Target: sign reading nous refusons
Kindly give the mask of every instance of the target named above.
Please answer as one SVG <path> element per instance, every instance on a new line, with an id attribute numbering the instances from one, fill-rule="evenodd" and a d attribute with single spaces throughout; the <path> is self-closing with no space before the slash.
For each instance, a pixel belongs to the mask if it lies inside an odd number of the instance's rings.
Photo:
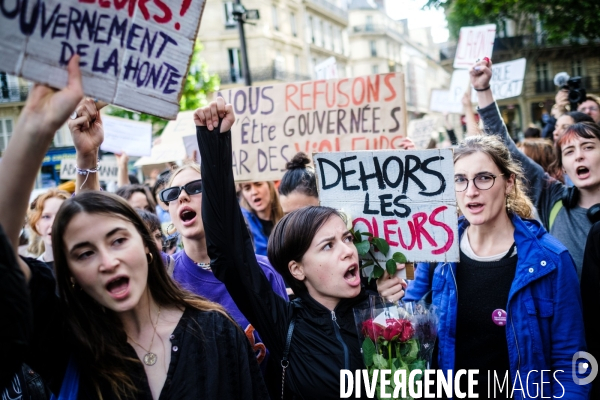
<path id="1" fill-rule="evenodd" d="M 433 261 L 459 261 L 456 199 L 453 177 L 453 152 L 448 149 L 414 151 L 392 150 L 323 153 L 313 153 L 318 183 L 320 204 L 342 210 L 351 216 L 353 229 L 370 233 L 385 240 L 390 244 L 390 255 L 397 251 L 402 252 L 410 262 Z"/>
<path id="2" fill-rule="evenodd" d="M 34 1 L 10 0 L 0 2 L 0 70 L 58 88 L 65 87 L 67 80 L 66 64 L 75 53 L 79 55 L 83 78 L 84 93 L 112 104 L 174 120 L 179 110 L 179 98 L 187 72 L 198 30 L 205 0 L 38 0 Z"/>

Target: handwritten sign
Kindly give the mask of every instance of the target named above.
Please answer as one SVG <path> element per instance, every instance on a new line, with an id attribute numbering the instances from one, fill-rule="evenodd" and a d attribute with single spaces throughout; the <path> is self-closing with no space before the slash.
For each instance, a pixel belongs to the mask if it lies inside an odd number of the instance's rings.
<path id="1" fill-rule="evenodd" d="M 470 88 L 470 78 L 469 71 L 464 69 L 460 69 L 458 70 L 454 70 L 452 75 L 450 87 L 449 92 L 450 90 L 451 101 L 454 103 L 461 104 L 462 109 L 462 99 L 465 94 Z"/>
<path id="2" fill-rule="evenodd" d="M 100 181 L 106 181 L 104 182 L 112 181 L 116 182 L 118 177 L 118 167 L 116 161 L 110 161 L 100 160 L 98 170 L 99 177 Z M 77 175 L 76 168 L 76 159 L 62 159 L 60 166 L 60 179 L 65 180 L 72 180 L 76 179 Z"/>
<path id="3" fill-rule="evenodd" d="M 104 128 L 104 141 L 101 146 L 101 150 L 117 153 L 124 152 L 131 156 L 148 156 L 151 154 L 152 140 L 152 124 L 150 123 L 108 116 L 102 116 L 102 120 Z"/>
<path id="4" fill-rule="evenodd" d="M 404 253 L 410 262 L 431 261 L 459 261 L 456 200 L 453 179 L 453 158 L 451 149 L 437 150 L 405 151 L 398 150 L 362 151 L 313 154 L 317 174 L 320 204 L 343 210 L 351 216 L 354 229 L 383 238 L 390 244 L 390 255 L 397 251 Z"/>
<path id="5" fill-rule="evenodd" d="M 201 159 L 198 145 L 197 136 L 195 135 L 190 135 L 182 137 L 186 152 L 186 156 L 191 159 L 195 156 L 194 161 L 200 163 Z"/>
<path id="6" fill-rule="evenodd" d="M 433 89 L 431 92 L 430 106 L 429 109 L 432 112 L 450 113 L 463 114 L 463 107 L 461 102 L 454 101 L 451 95 L 449 90 Z"/>
<path id="7" fill-rule="evenodd" d="M 489 24 L 471 27 L 461 27 L 454 62 L 454 68 L 469 68 L 479 59 L 483 59 L 483 57 L 491 57 L 495 38 L 496 28 L 496 24 Z"/>
<path id="8" fill-rule="evenodd" d="M 492 77 L 490 82 L 490 86 L 495 100 L 500 100 L 519 96 L 522 91 L 526 67 L 526 58 L 522 58 L 516 60 L 492 65 Z M 473 89 L 472 94 L 472 101 L 477 102 L 476 92 Z"/>
<path id="9" fill-rule="evenodd" d="M 322 62 L 316 65 L 315 67 L 316 79 L 338 79 L 338 74 L 336 58 L 332 56 L 326 59 Z"/>
<path id="10" fill-rule="evenodd" d="M 90 96 L 120 106 L 174 120 L 179 108 L 179 100 L 197 34 L 205 0 L 41 0 L 34 1 L 15 0 L 0 2 L 0 70 L 55 87 L 65 87 L 67 80 L 66 64 L 74 54 L 79 54 L 85 93 Z"/>
<path id="11" fill-rule="evenodd" d="M 398 148 L 401 140 L 407 133 L 404 81 L 404 76 L 400 73 L 385 74 L 334 80 L 322 80 L 257 87 L 236 88 L 220 92 L 226 102 L 232 104 L 237 120 L 232 128 L 234 175 L 237 181 L 279 180 L 285 171 L 285 164 L 299 151 L 307 153 L 329 151 L 388 149 Z"/>
<path id="12" fill-rule="evenodd" d="M 419 119 L 409 121 L 408 132 L 408 136 L 413 142 L 417 148 L 422 149 L 426 148 L 430 141 L 433 133 L 437 132 L 438 119 L 433 117 L 426 117 Z"/>

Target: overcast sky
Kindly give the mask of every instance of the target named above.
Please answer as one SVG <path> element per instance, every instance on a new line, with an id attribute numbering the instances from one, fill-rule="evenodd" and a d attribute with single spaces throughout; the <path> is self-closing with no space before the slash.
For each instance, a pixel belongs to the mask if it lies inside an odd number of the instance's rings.
<path id="1" fill-rule="evenodd" d="M 437 43 L 448 41 L 448 35 L 447 24 L 443 10 L 432 10 L 422 11 L 421 8 L 428 1 L 424 0 L 386 0 L 386 4 L 389 16 L 395 19 L 408 19 L 409 28 L 417 28 L 431 26 L 433 39 Z"/>

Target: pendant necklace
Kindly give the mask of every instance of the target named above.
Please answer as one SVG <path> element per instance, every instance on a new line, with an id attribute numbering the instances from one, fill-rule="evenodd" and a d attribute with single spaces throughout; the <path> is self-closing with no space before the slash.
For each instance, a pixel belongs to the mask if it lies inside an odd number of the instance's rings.
<path id="1" fill-rule="evenodd" d="M 211 271 L 210 262 L 206 263 L 199 262 L 195 264 L 206 271 Z"/>
<path id="2" fill-rule="evenodd" d="M 146 352 L 143 358 L 144 364 L 151 366 L 155 365 L 157 361 L 157 355 L 151 351 L 153 343 L 156 333 L 157 326 L 161 310 L 160 305 L 158 311 L 157 319 L 155 324 L 153 324 L 154 330 L 149 349 L 146 349 L 140 344 L 132 338 L 128 336 L 131 340 Z"/>

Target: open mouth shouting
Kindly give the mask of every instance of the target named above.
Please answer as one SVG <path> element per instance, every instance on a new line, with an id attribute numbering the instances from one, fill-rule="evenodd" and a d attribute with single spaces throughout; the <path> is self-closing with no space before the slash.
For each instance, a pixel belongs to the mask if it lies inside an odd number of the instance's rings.
<path id="1" fill-rule="evenodd" d="M 355 263 L 350 266 L 346 271 L 344 275 L 344 278 L 347 283 L 351 286 L 355 287 L 360 286 L 360 277 L 358 264 Z"/>
<path id="2" fill-rule="evenodd" d="M 179 217 L 181 220 L 184 226 L 191 226 L 196 220 L 197 216 L 197 212 L 195 211 L 189 207 L 182 207 L 179 211 Z"/>
<path id="3" fill-rule="evenodd" d="M 482 211 L 484 207 L 485 206 L 481 203 L 475 202 L 470 202 L 472 203 L 467 203 L 466 207 L 471 213 L 476 214 Z"/>
<path id="4" fill-rule="evenodd" d="M 110 295 L 113 299 L 118 300 L 125 298 L 129 293 L 129 284 L 130 280 L 129 277 L 121 275 L 114 278 L 109 281 L 106 285 L 106 289 Z"/>
<path id="5" fill-rule="evenodd" d="M 579 166 L 576 170 L 576 174 L 579 179 L 585 179 L 589 177 L 590 175 L 590 171 L 587 167 L 583 166 Z"/>

